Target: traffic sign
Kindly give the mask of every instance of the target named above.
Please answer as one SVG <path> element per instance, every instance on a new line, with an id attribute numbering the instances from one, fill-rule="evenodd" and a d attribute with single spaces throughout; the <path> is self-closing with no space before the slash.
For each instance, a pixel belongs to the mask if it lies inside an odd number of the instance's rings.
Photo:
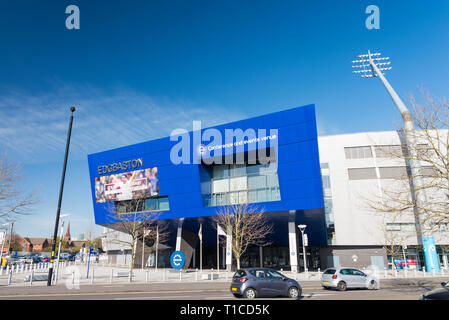
<path id="1" fill-rule="evenodd" d="M 179 270 L 180 269 L 184 266 L 185 262 L 185 256 L 183 252 L 181 251 L 176 251 L 174 252 L 173 252 L 170 258 L 170 262 L 172 267 L 175 269 Z"/>

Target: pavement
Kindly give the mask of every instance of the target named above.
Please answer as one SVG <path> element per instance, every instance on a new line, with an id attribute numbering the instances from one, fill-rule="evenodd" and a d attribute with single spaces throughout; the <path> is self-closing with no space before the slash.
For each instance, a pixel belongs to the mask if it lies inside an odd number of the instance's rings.
<path id="1" fill-rule="evenodd" d="M 89 266 L 89 278 L 87 278 L 87 265 L 72 265 L 60 269 L 58 283 L 49 287 L 46 281 L 35 281 L 31 284 L 23 280 L 31 272 L 13 273 L 10 285 L 7 285 L 9 279 L 5 273 L 0 277 L 0 300 L 15 297 L 48 297 L 59 298 L 72 296 L 95 297 L 110 297 L 131 294 L 143 293 L 154 296 L 158 294 L 168 297 L 179 296 L 187 292 L 199 298 L 206 298 L 213 294 L 229 296 L 229 286 L 232 274 L 223 271 L 215 272 L 188 270 L 181 272 L 174 272 L 170 269 L 148 270 L 134 269 L 133 283 L 129 283 L 128 268 L 122 267 L 113 267 L 97 265 Z M 381 289 L 392 290 L 389 294 L 395 294 L 401 291 L 408 292 L 414 295 L 416 290 L 427 290 L 432 287 L 439 286 L 441 282 L 449 281 L 449 276 L 428 275 L 421 277 L 405 278 L 405 274 L 395 277 L 380 278 Z M 309 272 L 307 276 L 303 273 L 293 275 L 289 272 L 283 272 L 287 277 L 297 278 L 303 287 L 305 293 L 307 290 L 312 297 L 320 296 L 324 297 L 333 295 L 322 290 L 318 273 Z M 49 271 L 43 268 L 38 274 L 44 275 Z M 211 279 L 208 275 L 212 273 L 216 275 Z M 111 282 L 111 272 L 113 276 Z"/>

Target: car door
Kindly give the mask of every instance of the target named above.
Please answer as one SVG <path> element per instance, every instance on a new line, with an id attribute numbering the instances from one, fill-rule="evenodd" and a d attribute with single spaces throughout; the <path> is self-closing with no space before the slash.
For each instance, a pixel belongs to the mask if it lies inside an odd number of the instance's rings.
<path id="1" fill-rule="evenodd" d="M 286 291 L 286 283 L 284 280 L 285 277 L 281 274 L 275 271 L 276 270 L 267 269 L 265 270 L 268 281 L 269 279 L 269 284 L 271 295 L 275 296 L 280 295 L 284 295 Z"/>
<path id="2" fill-rule="evenodd" d="M 352 288 L 356 287 L 355 283 L 354 282 L 354 277 L 353 277 L 351 269 L 347 268 L 342 268 L 344 269 L 340 269 L 340 274 L 339 278 L 345 282 L 347 286 L 347 288 Z"/>
<path id="3" fill-rule="evenodd" d="M 360 288 L 365 287 L 366 287 L 366 283 L 365 285 L 366 280 L 366 276 L 362 271 L 355 269 L 351 269 L 355 285 Z"/>
<path id="4" fill-rule="evenodd" d="M 259 296 L 270 296 L 272 293 L 270 287 L 270 283 L 266 276 L 265 271 L 262 269 L 255 269 L 250 271 L 251 274 L 254 278 L 254 282 L 255 282 L 254 286 L 257 291 Z"/>

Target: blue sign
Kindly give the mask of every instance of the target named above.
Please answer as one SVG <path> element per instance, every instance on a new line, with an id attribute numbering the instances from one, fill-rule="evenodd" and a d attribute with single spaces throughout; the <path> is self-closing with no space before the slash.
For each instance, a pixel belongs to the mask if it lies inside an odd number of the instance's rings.
<path id="1" fill-rule="evenodd" d="M 184 266 L 185 262 L 185 256 L 183 252 L 181 251 L 176 251 L 174 252 L 173 252 L 170 258 L 170 262 L 172 267 L 175 269 L 179 270 L 180 269 Z"/>
<path id="2" fill-rule="evenodd" d="M 435 242 L 433 237 L 422 237 L 426 266 L 426 271 L 429 272 L 435 271 L 435 273 L 439 273 L 440 272 L 440 268 L 439 261 L 436 249 Z"/>

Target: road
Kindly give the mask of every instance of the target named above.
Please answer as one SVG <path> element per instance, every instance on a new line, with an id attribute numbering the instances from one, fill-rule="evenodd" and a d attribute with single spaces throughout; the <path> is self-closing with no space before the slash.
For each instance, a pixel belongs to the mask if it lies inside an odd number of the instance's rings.
<path id="1" fill-rule="evenodd" d="M 230 294 L 228 290 L 220 289 L 204 289 L 162 290 L 132 291 L 120 292 L 118 286 L 116 291 L 112 289 L 115 287 L 106 285 L 104 286 L 98 286 L 98 292 L 82 292 L 48 293 L 37 293 L 9 295 L 0 295 L 0 300 L 106 300 L 238 300 Z M 435 286 L 394 286 L 382 288 L 379 290 L 350 290 L 342 292 L 331 290 L 325 290 L 320 287 L 304 287 L 303 294 L 301 300 L 307 301 L 308 300 L 417 300 L 421 294 Z M 283 298 L 271 298 L 277 300 L 283 300 Z M 102 287 L 108 290 L 101 290 Z"/>

